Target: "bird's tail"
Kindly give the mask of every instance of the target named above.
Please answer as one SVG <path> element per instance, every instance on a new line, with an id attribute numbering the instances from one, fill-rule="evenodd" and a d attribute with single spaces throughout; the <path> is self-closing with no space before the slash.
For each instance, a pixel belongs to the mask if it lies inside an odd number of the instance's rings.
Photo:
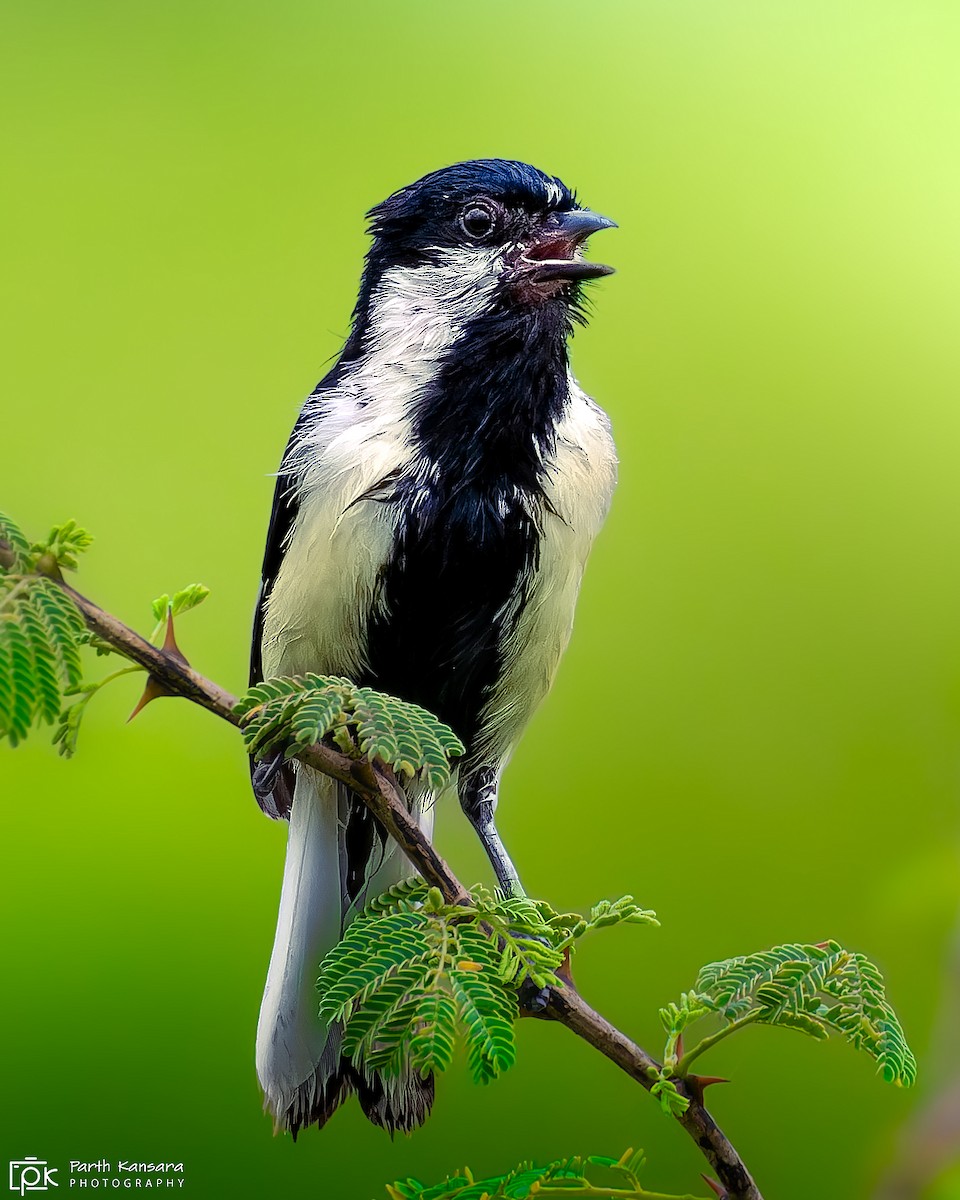
<path id="1" fill-rule="evenodd" d="M 428 1116 L 433 1098 L 433 1080 L 414 1073 L 388 1080 L 357 1068 L 340 1054 L 341 1027 L 320 1022 L 315 984 L 321 959 L 340 940 L 345 923 L 370 898 L 413 874 L 394 844 L 382 845 L 369 814 L 339 783 L 297 763 L 278 923 L 258 1024 L 256 1061 L 260 1084 L 277 1129 L 289 1129 L 295 1137 L 300 1129 L 312 1124 L 323 1125 L 349 1093 L 356 1091 L 367 1118 L 391 1131 L 414 1129 Z M 429 835 L 433 809 L 429 804 L 418 818 Z"/>

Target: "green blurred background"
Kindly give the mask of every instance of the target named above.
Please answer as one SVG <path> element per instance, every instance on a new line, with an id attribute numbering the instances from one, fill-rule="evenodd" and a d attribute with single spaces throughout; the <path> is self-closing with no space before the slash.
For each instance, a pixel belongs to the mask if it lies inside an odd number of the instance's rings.
<path id="1" fill-rule="evenodd" d="M 578 377 L 611 413 L 622 460 L 621 487 L 587 574 L 573 642 L 552 697 L 534 722 L 507 776 L 500 826 L 530 890 L 566 907 L 629 891 L 661 914 L 662 930 L 623 929 L 598 938 L 580 953 L 577 978 L 590 1001 L 652 1049 L 659 1043 L 657 1007 L 690 985 L 701 962 L 787 940 L 839 938 L 879 961 L 921 1061 L 922 1085 L 913 1096 L 885 1086 L 854 1051 L 760 1028 L 714 1052 L 710 1067 L 737 1080 L 710 1099 L 770 1200 L 869 1196 L 898 1129 L 947 1069 L 946 1039 L 933 1036 L 959 894 L 956 813 L 960 771 L 960 361 L 956 350 L 960 289 L 960 10 L 949 0 L 608 0 L 478 4 L 9 0 L 0 9 L 4 251 L 0 503 L 33 532 L 74 515 L 98 536 L 79 583 L 98 602 L 146 631 L 151 597 L 201 579 L 214 595 L 181 625 L 181 644 L 199 670 L 240 690 L 274 471 L 298 407 L 345 336 L 364 247 L 363 210 L 438 165 L 475 156 L 521 157 L 559 175 L 622 227 L 595 248 L 620 274 L 595 289 L 595 317 L 573 348 Z M 651 1187 L 697 1191 L 702 1163 L 690 1142 L 624 1076 L 563 1030 L 525 1021 L 518 1069 L 487 1090 L 456 1069 L 440 1081 L 434 1117 L 418 1135 L 392 1143 L 348 1105 L 324 1132 L 275 1140 L 260 1109 L 252 1043 L 279 893 L 285 829 L 258 814 L 235 734 L 194 707 L 163 701 L 125 727 L 137 690 L 123 683 L 94 702 L 75 762 L 61 762 L 41 737 L 1 761 L 5 929 L 0 1157 L 184 1159 L 189 1196 L 371 1199 L 399 1175 L 432 1179 L 465 1162 L 486 1173 L 524 1158 L 648 1148 Z M 466 879 L 487 878 L 481 856 L 458 811 L 440 820 L 441 848 Z"/>

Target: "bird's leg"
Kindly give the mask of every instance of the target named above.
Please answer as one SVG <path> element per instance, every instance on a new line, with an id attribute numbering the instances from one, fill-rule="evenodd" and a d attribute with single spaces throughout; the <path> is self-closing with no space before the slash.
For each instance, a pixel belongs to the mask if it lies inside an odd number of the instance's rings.
<path id="1" fill-rule="evenodd" d="M 491 768 L 485 768 L 469 778 L 461 798 L 462 808 L 476 831 L 493 867 L 501 890 L 508 897 L 525 895 L 516 870 L 501 840 L 493 819 L 497 804 L 499 779 L 497 771 Z M 519 986 L 518 997 L 521 1009 L 536 1015 L 544 1010 L 549 999 L 549 989 L 541 989 L 527 976 Z"/>
<path id="2" fill-rule="evenodd" d="M 468 778 L 461 797 L 461 805 L 465 814 L 477 833 L 494 870 L 499 885 L 506 896 L 525 895 L 518 874 L 503 844 L 495 825 L 494 816 L 497 805 L 499 780 L 498 773 L 494 768 L 483 768 Z"/>

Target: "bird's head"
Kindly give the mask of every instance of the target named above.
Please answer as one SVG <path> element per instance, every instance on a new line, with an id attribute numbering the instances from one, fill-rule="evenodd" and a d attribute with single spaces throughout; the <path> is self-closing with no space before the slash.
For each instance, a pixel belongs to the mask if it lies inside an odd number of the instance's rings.
<path id="1" fill-rule="evenodd" d="M 469 161 L 438 170 L 396 192 L 368 213 L 373 244 L 367 259 L 366 288 L 373 292 L 384 277 L 404 280 L 404 289 L 462 309 L 464 318 L 497 307 L 521 312 L 546 306 L 575 310 L 582 282 L 612 273 L 611 267 L 584 259 L 583 246 L 590 234 L 616 226 L 613 221 L 578 205 L 575 195 L 560 181 L 525 163 L 494 159 Z"/>

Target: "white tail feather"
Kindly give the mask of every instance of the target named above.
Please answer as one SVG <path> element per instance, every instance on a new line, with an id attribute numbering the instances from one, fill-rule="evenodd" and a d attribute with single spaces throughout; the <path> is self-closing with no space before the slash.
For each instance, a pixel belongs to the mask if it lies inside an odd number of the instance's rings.
<path id="1" fill-rule="evenodd" d="M 277 927 L 258 1024 L 256 1058 L 257 1071 L 267 1106 L 278 1128 L 298 1129 L 314 1120 L 323 1120 L 353 1087 L 341 1074 L 339 1026 L 327 1027 L 319 1019 L 316 986 L 319 962 L 340 939 L 346 906 L 342 881 L 345 870 L 343 823 L 346 798 L 336 782 L 298 763 Z M 374 849 L 376 868 L 369 876 L 363 897 L 377 895 L 413 873 L 407 861 L 390 842 L 381 863 L 379 842 Z M 433 806 L 430 802 L 418 820 L 429 836 L 433 821 Z M 401 1082 L 388 1090 L 395 1094 Z"/>

